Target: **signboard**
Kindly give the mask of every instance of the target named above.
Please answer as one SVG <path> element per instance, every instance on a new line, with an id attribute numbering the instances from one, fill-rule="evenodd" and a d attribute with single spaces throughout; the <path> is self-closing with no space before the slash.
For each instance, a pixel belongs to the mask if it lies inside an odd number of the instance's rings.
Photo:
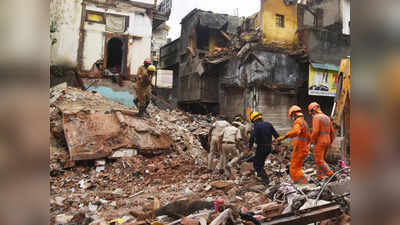
<path id="1" fill-rule="evenodd" d="M 156 87 L 161 88 L 173 88 L 173 71 L 171 70 L 157 70 L 157 75 L 155 76 L 153 76 L 152 84 Z"/>
<path id="2" fill-rule="evenodd" d="M 308 93 L 309 95 L 318 96 L 324 96 L 335 97 L 338 83 L 338 72 L 334 70 L 329 70 L 322 67 L 317 68 L 313 67 L 310 63 L 309 70 L 309 82 L 308 89 L 309 89 Z"/>

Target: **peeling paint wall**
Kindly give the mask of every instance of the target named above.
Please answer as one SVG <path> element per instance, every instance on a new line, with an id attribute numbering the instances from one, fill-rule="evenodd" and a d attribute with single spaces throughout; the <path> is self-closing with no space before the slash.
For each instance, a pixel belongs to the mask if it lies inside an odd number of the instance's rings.
<path id="1" fill-rule="evenodd" d="M 249 56 L 249 59 L 245 62 L 241 64 L 241 59 L 234 58 L 227 62 L 221 72 L 221 84 L 227 86 L 239 86 L 244 87 L 247 83 L 250 87 L 251 85 L 264 86 L 271 86 L 273 85 L 284 88 L 295 88 L 299 86 L 307 79 L 308 75 L 302 71 L 299 63 L 292 57 L 282 53 L 278 53 L 261 50 L 254 50 L 253 53 L 261 62 L 255 59 L 254 56 Z"/>
<path id="2" fill-rule="evenodd" d="M 340 32 L 347 35 L 350 35 L 350 23 L 349 25 L 350 19 L 350 0 L 327 0 L 325 1 L 318 1 L 314 3 L 309 6 L 312 11 L 317 12 L 319 10 L 322 15 L 319 19 L 322 20 L 321 27 L 326 28 Z M 314 16 L 308 11 L 304 9 L 304 14 L 303 18 L 304 18 L 303 24 L 306 26 L 313 27 L 314 25 Z"/>
<path id="3" fill-rule="evenodd" d="M 169 27 L 166 23 L 163 23 L 153 31 L 152 42 L 152 60 L 155 61 L 160 62 L 160 50 L 162 46 L 166 45 L 168 41 L 167 38 Z"/>
<path id="4" fill-rule="evenodd" d="M 343 25 L 342 32 L 343 34 L 350 35 L 350 19 L 351 21 L 350 15 L 350 11 L 351 5 L 350 0 L 341 0 L 341 16 Z"/>
<path id="5" fill-rule="evenodd" d="M 50 6 L 50 20 L 57 24 L 57 29 L 53 36 L 58 40 L 51 48 L 51 64 L 74 67 L 78 65 L 77 59 L 79 44 L 79 32 L 81 19 L 82 5 L 82 0 L 52 0 Z M 138 68 L 143 62 L 144 59 L 150 57 L 151 47 L 152 25 L 151 19 L 144 8 L 136 7 L 126 2 L 118 1 L 113 1 L 116 7 L 92 3 L 88 3 L 86 9 L 98 12 L 102 12 L 119 15 L 129 16 L 129 28 L 123 33 L 118 34 L 129 36 L 128 46 L 127 67 L 131 69 L 130 73 L 135 75 Z M 84 23 L 84 36 L 82 60 L 82 71 L 88 71 L 97 60 L 104 58 L 105 38 L 107 33 L 105 24 L 93 23 L 86 21 Z M 154 4 L 154 1 L 131 1 L 137 3 Z"/>
<path id="6" fill-rule="evenodd" d="M 351 39 L 349 35 L 344 35 L 340 32 L 335 32 L 327 30 L 323 30 L 315 28 L 309 28 L 301 31 L 304 41 L 304 45 L 307 47 L 310 61 L 317 63 L 325 63 L 329 64 L 340 65 L 341 59 L 345 58 L 351 54 Z"/>
<path id="7" fill-rule="evenodd" d="M 93 64 L 94 63 L 99 59 L 103 58 L 104 56 L 105 35 L 104 34 L 104 26 L 103 24 L 91 23 L 85 23 L 84 30 L 85 28 L 85 37 L 83 45 L 83 62 L 82 69 L 86 71 L 90 70 Z"/>
<path id="8" fill-rule="evenodd" d="M 81 19 L 81 14 L 82 6 L 81 4 L 82 0 L 50 0 L 50 25 L 54 25 L 55 32 L 51 34 L 52 38 L 55 40 L 55 44 L 51 44 L 50 51 L 50 60 L 52 65 L 61 65 L 69 67 L 77 67 L 77 55 L 80 23 Z"/>
<path id="9" fill-rule="evenodd" d="M 312 5 L 310 8 L 311 8 L 311 10 L 315 11 L 318 9 L 322 10 L 322 27 L 324 27 L 329 26 L 336 23 L 340 23 L 341 20 L 340 15 L 340 0 L 329 0 L 325 1 L 321 1 L 320 3 Z M 313 26 L 314 20 L 314 16 L 309 12 L 305 10 L 304 20 L 304 24 L 306 25 Z"/>
<path id="10" fill-rule="evenodd" d="M 297 41 L 296 31 L 297 31 L 297 4 L 286 5 L 282 0 L 261 0 L 261 26 L 263 34 L 263 45 L 273 45 L 277 47 L 286 48 L 292 48 L 296 45 Z M 284 27 L 279 27 L 276 23 L 276 14 L 284 15 Z"/>

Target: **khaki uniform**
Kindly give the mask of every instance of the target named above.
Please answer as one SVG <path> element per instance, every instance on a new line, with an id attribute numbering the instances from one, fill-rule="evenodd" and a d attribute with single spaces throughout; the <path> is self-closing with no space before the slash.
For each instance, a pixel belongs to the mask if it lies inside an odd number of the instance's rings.
<path id="1" fill-rule="evenodd" d="M 222 135 L 222 152 L 220 156 L 219 168 L 224 169 L 225 173 L 230 175 L 230 168 L 235 164 L 238 162 L 240 155 L 239 149 L 237 148 L 238 144 L 242 138 L 241 134 L 239 129 L 233 126 L 229 126 L 224 128 Z M 229 163 L 226 162 L 229 161 Z"/>
<path id="2" fill-rule="evenodd" d="M 248 155 L 248 134 L 250 133 L 251 129 L 251 124 L 243 124 L 237 121 L 238 122 L 233 122 L 236 123 L 238 126 L 239 131 L 240 129 L 241 139 L 239 143 L 240 157 L 243 157 Z"/>
<path id="3" fill-rule="evenodd" d="M 225 127 L 230 126 L 229 122 L 228 122 L 224 120 L 219 120 L 221 121 L 216 121 L 213 125 L 212 129 L 210 145 L 210 150 L 208 156 L 208 169 L 214 169 L 213 167 L 213 163 L 212 163 L 214 158 L 214 154 L 218 151 L 219 147 L 219 138 L 222 134 Z"/>
<path id="4" fill-rule="evenodd" d="M 150 102 L 151 96 L 151 84 L 152 76 L 149 75 L 146 68 L 144 66 L 140 66 L 137 73 L 136 92 L 136 97 L 138 98 L 140 107 L 145 107 L 146 103 Z"/>

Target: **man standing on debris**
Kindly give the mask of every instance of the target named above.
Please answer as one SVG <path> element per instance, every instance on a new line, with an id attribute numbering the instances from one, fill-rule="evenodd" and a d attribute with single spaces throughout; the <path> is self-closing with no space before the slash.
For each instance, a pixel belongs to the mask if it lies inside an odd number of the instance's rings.
<path id="1" fill-rule="evenodd" d="M 231 170 L 232 166 L 238 162 L 240 156 L 239 147 L 240 140 L 242 139 L 240 131 L 237 127 L 230 125 L 224 128 L 220 140 L 221 138 L 222 144 L 222 150 L 220 155 L 219 168 L 224 170 L 225 174 L 226 175 L 231 176 Z M 227 160 L 231 160 L 230 161 L 227 165 L 226 162 Z"/>
<path id="2" fill-rule="evenodd" d="M 147 114 L 146 109 L 150 102 L 151 96 L 151 86 L 152 76 L 153 76 L 156 69 L 155 66 L 151 65 L 151 60 L 147 58 L 144 62 L 144 65 L 139 67 L 137 74 L 136 89 L 136 97 L 134 100 L 134 102 L 136 106 L 139 110 L 139 116 L 143 116 Z"/>
<path id="3" fill-rule="evenodd" d="M 220 138 L 225 127 L 226 127 L 230 126 L 229 122 L 221 118 L 215 122 L 214 123 L 209 132 L 208 138 L 209 136 L 210 150 L 208 156 L 208 168 L 210 172 L 214 170 L 213 165 L 214 155 L 217 151 L 221 153 Z"/>
<path id="4" fill-rule="evenodd" d="M 309 152 L 308 145 L 310 141 L 310 131 L 309 127 L 307 123 L 304 119 L 304 115 L 301 111 L 303 110 L 299 106 L 295 105 L 289 109 L 288 115 L 290 119 L 294 121 L 292 129 L 284 136 L 280 137 L 275 140 L 275 143 L 281 142 L 287 138 L 292 138 L 292 143 L 293 149 L 291 158 L 290 167 L 289 171 L 291 179 L 296 183 L 305 184 L 307 183 L 307 179 L 304 174 L 302 170 L 303 163 L 305 159 Z"/>
<path id="5" fill-rule="evenodd" d="M 254 168 L 257 173 L 257 176 L 262 179 L 265 184 L 269 185 L 269 179 L 267 174 L 265 173 L 264 168 L 265 159 L 271 151 L 272 147 L 272 135 L 275 139 L 279 137 L 279 135 L 276 131 L 272 124 L 263 120 L 261 114 L 257 112 L 253 112 L 250 116 L 251 121 L 254 123 L 254 127 L 251 133 L 249 143 L 249 149 L 252 150 L 255 141 L 257 145 L 255 157 L 253 164 Z"/>
<path id="6" fill-rule="evenodd" d="M 241 121 L 243 121 L 241 117 L 237 116 L 232 123 L 232 124 L 240 130 L 241 138 L 240 142 L 239 143 L 240 156 L 241 158 L 247 156 L 248 154 L 248 129 L 249 131 L 247 124 L 246 125 Z"/>
<path id="7" fill-rule="evenodd" d="M 335 132 L 330 118 L 321 111 L 320 106 L 317 102 L 312 102 L 308 107 L 309 114 L 313 115 L 312 125 L 313 128 L 311 136 L 311 144 L 314 144 L 314 159 L 317 169 L 317 178 L 320 182 L 323 178 L 323 174 L 329 177 L 333 175 L 333 172 L 325 161 L 324 157 L 326 153 L 333 141 L 335 137 Z"/>

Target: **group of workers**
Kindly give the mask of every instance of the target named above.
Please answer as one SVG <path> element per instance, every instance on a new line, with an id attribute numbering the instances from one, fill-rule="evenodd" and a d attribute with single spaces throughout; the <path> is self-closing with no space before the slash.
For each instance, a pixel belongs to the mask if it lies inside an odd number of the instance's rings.
<path id="1" fill-rule="evenodd" d="M 138 68 L 136 79 L 136 97 L 133 102 L 135 104 L 139 111 L 138 116 L 142 117 L 144 116 L 148 116 L 147 110 L 146 110 L 149 104 L 151 99 L 151 95 L 152 79 L 156 70 L 156 68 L 152 63 L 151 59 L 146 59 L 143 65 Z"/>
<path id="2" fill-rule="evenodd" d="M 310 144 L 314 149 L 313 154 L 317 172 L 316 177 L 317 181 L 322 181 L 324 176 L 330 177 L 334 174 L 325 161 L 325 154 L 334 140 L 335 134 L 332 123 L 329 117 L 322 112 L 319 104 L 313 101 L 308 107 L 309 114 L 313 116 L 312 123 L 312 133 L 304 117 L 302 110 L 299 106 L 295 105 L 289 108 L 288 116 L 293 122 L 292 128 L 286 135 L 280 136 L 271 123 L 263 120 L 262 115 L 257 112 L 250 113 L 250 120 L 253 124 L 253 128 L 248 124 L 236 118 L 232 125 L 228 122 L 220 119 L 215 122 L 210 130 L 209 137 L 210 149 L 208 157 L 208 167 L 209 171 L 213 171 L 214 167 L 213 163 L 214 155 L 218 151 L 220 154 L 220 159 L 217 168 L 228 176 L 232 176 L 231 167 L 238 163 L 240 158 L 247 155 L 247 151 L 252 151 L 255 142 L 256 144 L 255 156 L 253 163 L 254 169 L 258 178 L 265 184 L 269 184 L 269 178 L 264 169 L 265 160 L 272 150 L 272 144 L 278 144 L 288 138 L 292 138 L 292 152 L 289 171 L 290 177 L 294 183 L 301 184 L 305 184 L 309 182 L 302 171 L 304 160 L 309 153 Z M 272 136 L 276 139 L 272 142 Z M 248 142 L 248 149 L 245 147 Z"/>

